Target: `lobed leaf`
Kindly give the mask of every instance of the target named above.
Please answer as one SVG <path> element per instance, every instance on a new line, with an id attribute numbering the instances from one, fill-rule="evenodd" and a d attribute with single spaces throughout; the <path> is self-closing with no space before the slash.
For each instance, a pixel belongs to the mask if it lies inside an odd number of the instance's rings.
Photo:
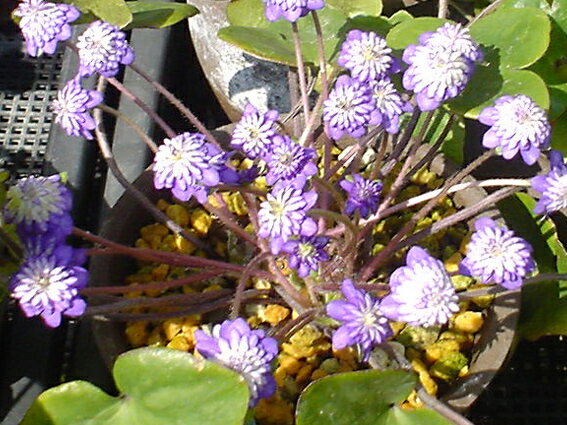
<path id="1" fill-rule="evenodd" d="M 497 50 L 501 69 L 506 69 L 514 68 L 519 69 L 524 68 L 534 63 L 543 56 L 549 45 L 550 39 L 551 24 L 545 12 L 535 8 L 526 7 L 524 8 L 500 9 L 473 23 L 470 28 L 471 36 L 483 47 Z"/>
<path id="2" fill-rule="evenodd" d="M 230 26 L 219 31 L 219 35 L 223 40 L 235 45 L 250 54 L 268 60 L 294 66 L 296 65 L 291 25 L 284 18 L 272 23 L 265 18 L 265 6 L 262 0 L 237 0 L 230 3 L 227 9 L 227 15 Z M 334 0 L 327 2 L 325 8 L 317 11 L 322 30 L 325 54 L 327 61 L 332 61 L 346 32 L 352 27 L 351 19 L 374 18 L 374 25 L 380 25 L 383 29 L 385 20 L 379 17 L 381 9 L 381 3 L 373 0 L 366 0 L 354 3 L 343 0 Z M 318 64 L 317 41 L 314 23 L 310 15 L 300 19 L 297 23 L 304 61 L 309 64 Z M 276 52 L 271 50 L 274 43 Z"/>
<path id="3" fill-rule="evenodd" d="M 504 218 L 511 228 L 521 237 L 527 240 L 534 249 L 534 256 L 540 273 L 567 273 L 567 255 L 563 246 L 558 237 L 555 225 L 549 218 L 541 218 L 532 213 L 536 202 L 527 194 L 520 193 L 499 203 L 499 208 Z M 567 298 L 560 298 L 560 282 L 543 282 L 524 286 L 522 290 L 522 303 L 519 327 L 519 332 L 522 337 L 533 340 L 545 335 L 562 334 L 567 334 Z"/>
<path id="4" fill-rule="evenodd" d="M 405 410 L 395 405 L 389 409 L 387 413 L 376 422 L 376 425 L 425 425 L 423 424 L 432 425 L 450 425 L 454 423 L 446 419 L 435 411 L 423 408 L 411 410 Z"/>
<path id="5" fill-rule="evenodd" d="M 416 384 L 416 377 L 411 372 L 390 370 L 388 371 L 367 370 L 355 372 L 344 373 L 331 376 L 315 381 L 306 388 L 301 395 L 298 402 L 296 416 L 296 425 L 376 425 L 379 416 L 387 413 L 392 403 L 401 401 L 407 397 Z"/>
<path id="6" fill-rule="evenodd" d="M 411 44 L 416 44 L 420 35 L 425 32 L 429 32 L 434 31 L 449 20 L 431 17 L 422 17 L 413 19 L 409 19 L 406 17 L 402 17 L 402 19 L 388 34 L 386 38 L 388 46 L 395 50 L 404 49 Z"/>
<path id="7" fill-rule="evenodd" d="M 120 28 L 124 28 L 132 21 L 133 17 L 131 12 L 125 0 L 69 0 L 65 2 L 74 5 L 83 12 L 89 12 L 91 13 L 100 19 L 117 26 Z"/>
<path id="8" fill-rule="evenodd" d="M 144 27 L 155 28 L 164 28 L 175 24 L 182 20 L 195 15 L 199 13 L 198 9 L 191 5 L 183 3 L 177 3 L 128 1 L 127 4 L 133 16 L 132 22 L 128 25 L 127 29 Z"/>
<path id="9" fill-rule="evenodd" d="M 215 363 L 196 359 L 190 354 L 163 348 L 142 348 L 127 352 L 118 358 L 113 369 L 116 385 L 123 395 L 118 398 L 111 397 L 87 382 L 77 381 L 64 384 L 46 391 L 39 396 L 25 416 L 21 425 L 199 425 L 242 425 L 248 406 L 248 387 L 240 375 Z"/>

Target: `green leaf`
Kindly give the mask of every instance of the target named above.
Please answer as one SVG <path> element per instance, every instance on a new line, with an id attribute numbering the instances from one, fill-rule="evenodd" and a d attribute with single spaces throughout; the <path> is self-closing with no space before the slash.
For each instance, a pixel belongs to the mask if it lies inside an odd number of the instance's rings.
<path id="1" fill-rule="evenodd" d="M 470 28 L 471 36 L 484 48 L 495 49 L 498 54 L 501 68 L 514 68 L 521 69 L 534 63 L 546 52 L 550 39 L 551 24 L 545 12 L 535 8 L 509 9 L 499 9 L 472 24 Z"/>
<path id="2" fill-rule="evenodd" d="M 237 0 L 230 3 L 227 9 L 228 20 L 231 26 L 220 30 L 219 35 L 222 39 L 241 48 L 248 53 L 261 58 L 290 65 L 296 66 L 291 25 L 286 20 L 282 19 L 272 23 L 265 18 L 264 12 L 265 6 L 262 0 Z M 366 0 L 359 3 L 354 3 L 343 0 L 336 0 L 327 3 L 325 7 L 317 12 L 321 24 L 323 37 L 326 60 L 330 62 L 336 53 L 347 29 L 350 18 L 373 17 L 377 18 L 381 9 L 381 2 Z M 317 41 L 315 28 L 311 17 L 305 17 L 297 22 L 304 61 L 310 64 L 318 64 Z M 277 52 L 272 52 L 272 43 L 274 42 Z M 249 30 L 240 29 L 236 30 L 232 27 L 245 27 Z M 383 26 L 382 21 L 378 20 L 374 24 Z M 290 57 L 289 52 L 293 53 Z"/>
<path id="3" fill-rule="evenodd" d="M 405 49 L 408 45 L 417 43 L 419 37 L 422 33 L 434 31 L 446 22 L 448 22 L 448 20 L 430 17 L 421 17 L 419 18 L 404 20 L 394 27 L 388 34 L 386 38 L 388 46 L 394 49 Z"/>
<path id="4" fill-rule="evenodd" d="M 411 410 L 404 410 L 394 405 L 386 414 L 382 419 L 382 417 L 374 424 L 379 425 L 425 425 L 423 424 L 432 425 L 452 425 L 454 422 L 449 421 L 435 411 L 423 408 Z"/>
<path id="5" fill-rule="evenodd" d="M 559 269 L 562 274 L 566 272 L 567 258 L 565 250 L 558 237 L 554 223 L 548 218 L 541 218 L 532 213 L 536 202 L 528 195 L 521 193 L 499 202 L 498 206 L 505 220 L 517 235 L 527 240 L 534 249 L 534 256 L 540 273 L 556 273 Z M 531 340 L 547 335 L 567 333 L 567 298 L 560 298 L 559 282 L 542 282 L 525 286 L 522 290 L 522 303 L 519 327 L 519 331 L 522 336 Z"/>
<path id="6" fill-rule="evenodd" d="M 170 26 L 182 20 L 195 15 L 200 12 L 194 6 L 183 3 L 145 2 L 138 1 L 129 1 L 127 4 L 133 16 L 132 22 L 128 25 L 127 29 L 143 27 L 156 28 L 162 28 Z"/>
<path id="7" fill-rule="evenodd" d="M 562 118 L 560 118 L 567 110 L 567 83 L 561 84 L 548 86 L 550 97 L 550 109 L 548 115 L 553 124 L 560 124 Z M 552 138 L 553 136 L 556 134 L 552 134 Z"/>
<path id="8" fill-rule="evenodd" d="M 414 374 L 408 372 L 391 370 L 387 371 L 367 370 L 334 375 L 316 381 L 309 385 L 300 396 L 297 407 L 296 420 L 297 425 L 377 425 L 377 417 L 388 412 L 392 403 L 398 402 L 406 398 L 414 387 L 416 382 Z"/>
<path id="9" fill-rule="evenodd" d="M 544 80 L 534 72 L 521 69 L 534 64 L 545 54 L 550 42 L 551 23 L 547 15 L 539 9 L 528 7 L 523 8 L 501 8 L 474 23 L 470 29 L 472 37 L 480 44 L 485 54 L 484 63 L 479 64 L 466 88 L 460 96 L 448 103 L 452 110 L 469 118 L 475 119 L 483 108 L 491 105 L 496 98 L 505 95 L 525 94 L 531 97 L 544 109 L 548 109 L 550 103 L 548 90 Z"/>
<path id="10" fill-rule="evenodd" d="M 555 223 L 552 219 L 537 216 L 533 211 L 537 202 L 530 196 L 524 193 L 518 193 L 517 196 L 539 227 L 542 236 L 550 250 L 555 257 L 555 266 L 549 271 L 565 274 L 567 273 L 567 253 L 564 246 L 560 240 Z M 567 281 L 559 281 L 560 297 L 567 295 Z"/>
<path id="11" fill-rule="evenodd" d="M 129 9 L 125 0 L 67 0 L 66 2 L 74 5 L 83 12 L 90 12 L 100 19 L 122 28 L 126 27 L 132 20 L 133 16 Z"/>
<path id="12" fill-rule="evenodd" d="M 553 20 L 549 46 L 544 56 L 528 68 L 535 72 L 543 78 L 548 85 L 567 83 L 567 58 L 566 54 L 567 50 L 567 34 L 562 31 L 554 20 Z"/>
<path id="13" fill-rule="evenodd" d="M 499 202 L 498 207 L 504 219 L 510 228 L 514 229 L 515 233 L 529 242 L 532 246 L 534 250 L 534 257 L 540 273 L 553 273 L 556 269 L 556 262 L 554 253 L 547 241 L 549 226 L 548 220 L 539 220 L 533 212 L 533 206 L 535 206 L 535 202 L 528 202 L 529 195 L 517 194 Z"/>
<path id="14" fill-rule="evenodd" d="M 220 39 L 235 45 L 239 47 L 251 55 L 292 66 L 296 66 L 296 60 L 293 48 L 290 44 L 273 33 L 262 28 L 241 27 L 235 26 L 229 26 L 219 30 L 218 35 Z"/>
<path id="15" fill-rule="evenodd" d="M 551 147 L 558 150 L 564 154 L 562 155 L 567 155 L 567 112 L 566 112 L 552 123 L 552 132 Z"/>
<path id="16" fill-rule="evenodd" d="M 405 10 L 400 10 L 396 12 L 389 18 L 388 17 L 389 22 L 393 25 L 396 25 L 405 21 L 409 20 L 414 19 L 412 15 L 408 12 Z"/>
<path id="17" fill-rule="evenodd" d="M 24 417 L 21 425 L 198 425 L 241 425 L 246 415 L 249 395 L 247 385 L 240 375 L 216 363 L 196 359 L 190 354 L 163 348 L 141 348 L 123 354 L 116 361 L 113 371 L 117 387 L 123 394 L 118 398 L 109 396 L 93 385 L 80 381 L 71 382 L 48 390 L 41 394 Z"/>
<path id="18" fill-rule="evenodd" d="M 352 29 L 358 29 L 364 31 L 372 31 L 383 37 L 385 37 L 391 29 L 393 25 L 388 19 L 381 17 L 360 16 L 348 20 L 346 26 L 343 28 L 341 28 L 341 34 L 345 35 Z"/>
<path id="19" fill-rule="evenodd" d="M 563 32 L 567 33 L 567 0 L 556 0 L 552 1 L 542 0 L 504 0 L 500 3 L 499 8 L 519 8 L 528 7 L 540 9 L 547 14 L 562 28 Z"/>
<path id="20" fill-rule="evenodd" d="M 519 324 L 518 329 L 520 336 L 529 340 L 535 340 L 543 336 L 552 335 L 567 335 L 567 297 L 560 298 L 560 294 L 558 282 L 542 282 L 532 285 L 526 285 L 522 290 L 522 304 Z"/>
<path id="21" fill-rule="evenodd" d="M 481 110 L 487 106 L 491 106 L 496 98 L 505 95 L 525 94 L 533 98 L 535 102 L 545 109 L 549 108 L 550 101 L 548 89 L 543 79 L 533 72 L 525 70 L 515 70 L 511 69 L 499 71 L 497 63 L 489 63 L 488 66 L 478 66 L 467 86 L 461 95 L 448 103 L 452 111 L 456 113 L 461 114 L 468 118 L 476 119 Z"/>
<path id="22" fill-rule="evenodd" d="M 446 136 L 441 148 L 444 154 L 460 165 L 463 161 L 463 152 L 465 135 L 464 120 L 460 116 L 455 116 L 449 131 Z M 429 126 L 423 140 L 430 143 L 436 142 L 445 128 L 452 114 L 445 109 L 439 108 L 433 112 L 433 117 L 430 122 Z M 420 132 L 427 114 L 421 114 L 414 132 L 414 136 Z"/>
<path id="23" fill-rule="evenodd" d="M 361 15 L 379 17 L 382 11 L 382 0 L 359 0 L 355 1 L 349 0 L 326 0 L 325 7 L 330 7 L 338 10 L 344 13 L 348 17 L 352 18 Z M 320 14 L 320 11 L 316 12 Z"/>
<path id="24" fill-rule="evenodd" d="M 20 425 L 33 425 L 86 424 L 102 412 L 112 412 L 116 411 L 121 401 L 105 393 L 97 387 L 85 381 L 74 381 L 53 388 L 42 393 L 29 409 Z"/>

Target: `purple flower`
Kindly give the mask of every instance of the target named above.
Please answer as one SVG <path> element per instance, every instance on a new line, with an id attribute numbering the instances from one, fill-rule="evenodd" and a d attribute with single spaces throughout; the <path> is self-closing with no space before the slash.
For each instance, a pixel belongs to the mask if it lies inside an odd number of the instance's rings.
<path id="1" fill-rule="evenodd" d="M 263 157 L 268 151 L 269 146 L 272 144 L 272 140 L 275 135 L 275 124 L 279 116 L 278 112 L 274 110 L 270 110 L 264 114 L 259 112 L 253 105 L 249 104 L 245 107 L 242 118 L 235 126 L 232 135 L 231 146 L 244 152 L 248 157 L 253 159 Z"/>
<path id="2" fill-rule="evenodd" d="M 26 43 L 26 48 L 29 55 L 36 57 L 44 53 L 51 54 L 55 52 L 58 41 L 64 41 L 69 39 L 73 33 L 69 23 L 75 21 L 81 14 L 74 6 L 65 4 L 57 4 L 40 0 L 23 0 L 13 12 L 14 16 L 21 17 L 19 24 Z"/>
<path id="3" fill-rule="evenodd" d="M 296 22 L 301 17 L 306 15 L 309 11 L 324 8 L 324 0 L 263 0 L 266 5 L 266 17 L 269 21 L 273 22 L 277 20 L 281 17 L 291 22 Z"/>
<path id="4" fill-rule="evenodd" d="M 70 136 L 82 136 L 87 139 L 92 140 L 93 136 L 91 132 L 96 126 L 95 122 L 89 113 L 90 109 L 101 103 L 103 99 L 103 95 L 97 91 L 83 89 L 80 84 L 76 79 L 72 79 L 62 89 L 58 91 L 57 99 L 52 102 L 51 108 L 55 115 L 55 122 L 61 125 Z"/>
<path id="5" fill-rule="evenodd" d="M 255 406 L 259 399 L 271 397 L 275 393 L 276 383 L 272 373 L 271 363 L 278 353 L 278 345 L 275 339 L 267 336 L 263 330 L 252 330 L 244 319 L 238 318 L 234 320 L 226 320 L 222 324 L 213 326 L 212 336 L 200 330 L 195 331 L 196 348 L 205 358 L 213 360 L 241 374 L 248 384 L 250 395 L 250 407 Z"/>
<path id="6" fill-rule="evenodd" d="M 238 180 L 237 181 L 238 184 L 249 184 L 251 183 L 257 178 L 259 174 L 259 170 L 258 166 L 254 165 L 249 168 L 237 171 Z"/>
<path id="7" fill-rule="evenodd" d="M 362 351 L 364 361 L 368 360 L 372 348 L 394 335 L 387 319 L 382 312 L 381 301 L 355 287 L 351 279 L 346 279 L 342 282 L 341 290 L 346 300 L 337 300 L 329 302 L 326 307 L 327 315 L 343 323 L 332 336 L 332 342 L 333 348 L 338 350 L 352 345 L 359 344 Z"/>
<path id="8" fill-rule="evenodd" d="M 420 44 L 449 47 L 451 50 L 456 52 L 468 59 L 477 62 L 483 60 L 483 53 L 479 46 L 471 37 L 467 28 L 458 23 L 447 23 L 433 32 L 422 33 L 419 38 Z"/>
<path id="9" fill-rule="evenodd" d="M 7 200 L 4 212 L 7 221 L 16 224 L 19 234 L 45 233 L 51 230 L 67 235 L 71 232 L 71 228 L 69 213 L 72 206 L 72 196 L 70 191 L 61 181 L 60 175 L 53 175 L 48 177 L 33 176 L 22 178 L 9 188 L 6 195 Z"/>
<path id="10" fill-rule="evenodd" d="M 406 112 L 410 112 L 414 109 L 411 104 L 403 99 L 401 95 L 396 89 L 393 83 L 388 78 L 384 78 L 378 81 L 370 82 L 371 91 L 376 104 L 376 111 L 381 115 L 381 125 L 387 133 L 397 134 L 399 130 L 399 119 L 402 113 Z"/>
<path id="11" fill-rule="evenodd" d="M 552 150 L 548 153 L 551 169 L 546 175 L 533 177 L 531 181 L 533 189 L 540 193 L 541 196 L 535 207 L 534 212 L 537 214 L 549 214 L 562 209 L 567 208 L 567 166 L 564 162 L 563 155 L 558 151 Z"/>
<path id="12" fill-rule="evenodd" d="M 127 42 L 125 33 L 120 31 L 118 27 L 108 23 L 99 20 L 91 23 L 82 35 L 78 38 L 77 45 L 80 62 L 79 71 L 79 75 L 84 76 L 89 76 L 97 72 L 101 75 L 108 78 L 113 77 L 118 73 L 121 64 L 128 65 L 134 61 L 134 52 Z"/>
<path id="13" fill-rule="evenodd" d="M 60 246 L 39 256 L 33 256 L 26 259 L 18 272 L 12 276 L 9 285 L 12 297 L 18 300 L 21 308 L 27 317 L 41 316 L 46 325 L 53 327 L 59 326 L 62 314 L 71 317 L 80 316 L 84 312 L 86 305 L 85 301 L 80 298 L 78 291 L 87 284 L 87 271 L 81 266 L 85 259 L 83 251 L 66 246 Z"/>
<path id="14" fill-rule="evenodd" d="M 403 54 L 403 61 L 410 65 L 403 75 L 403 88 L 416 92 L 416 103 L 422 111 L 430 111 L 439 107 L 443 102 L 460 94 L 464 89 L 474 70 L 474 63 L 458 52 L 451 49 L 451 46 L 433 45 L 411 45 L 406 48 Z"/>
<path id="15" fill-rule="evenodd" d="M 273 254 L 279 253 L 284 243 L 288 241 L 290 237 L 296 235 L 311 236 L 315 234 L 317 230 L 317 226 L 314 220 L 307 216 L 307 211 L 313 207 L 317 199 L 317 194 L 315 191 L 303 192 L 302 188 L 297 186 L 292 182 L 279 182 L 273 188 L 271 192 L 267 194 L 266 201 L 262 202 L 258 213 L 259 228 L 258 235 L 263 238 L 270 238 L 271 250 Z"/>
<path id="16" fill-rule="evenodd" d="M 328 261 L 330 257 L 325 248 L 330 238 L 322 236 L 317 236 L 307 237 L 303 236 L 298 239 L 286 242 L 282 247 L 282 251 L 288 254 L 288 267 L 295 269 L 300 277 L 306 277 L 313 271 L 318 271 L 320 262 Z"/>
<path id="17" fill-rule="evenodd" d="M 378 80 L 387 76 L 387 74 L 399 72 L 400 68 L 400 62 L 391 56 L 392 49 L 387 47 L 385 39 L 372 32 L 364 32 L 356 29 L 349 32 L 345 41 L 342 45 L 340 53 L 337 61 L 339 65 L 349 69 L 352 77 L 362 82 L 366 82 Z"/>
<path id="18" fill-rule="evenodd" d="M 414 246 L 407 252 L 407 265 L 398 268 L 391 274 L 389 284 L 392 291 L 382 301 L 382 310 L 385 316 L 393 320 L 405 322 L 411 325 L 428 327 L 447 323 L 451 315 L 459 310 L 458 297 L 450 278 L 447 273 L 442 262 L 432 257 L 421 247 Z"/>
<path id="19" fill-rule="evenodd" d="M 491 219 L 487 217 L 476 219 L 474 226 L 475 230 L 467 247 L 467 253 L 460 265 L 460 270 L 462 274 L 478 278 L 484 283 L 497 283 L 508 289 L 517 289 L 522 285 L 524 277 L 535 269 L 535 265 L 532 255 L 532 247 L 522 238 L 515 236 L 514 232 L 504 227 L 500 227 Z"/>
<path id="20" fill-rule="evenodd" d="M 377 180 L 373 181 L 364 178 L 357 174 L 353 174 L 351 179 L 345 179 L 340 182 L 340 186 L 347 192 L 348 196 L 345 207 L 345 214 L 350 215 L 354 213 L 357 209 L 359 211 L 362 218 L 366 218 L 376 212 L 381 191 L 383 186 L 381 182 Z"/>
<path id="21" fill-rule="evenodd" d="M 355 138 L 360 137 L 366 133 L 366 127 L 369 125 L 376 125 L 380 124 L 380 114 L 376 112 L 376 107 L 369 85 L 351 78 L 346 75 L 341 75 L 336 81 L 336 83 L 327 100 L 324 101 L 324 106 L 323 119 L 328 125 L 328 129 L 330 137 L 336 140 L 340 139 L 345 133 Z"/>
<path id="22" fill-rule="evenodd" d="M 188 201 L 193 195 L 201 203 L 206 203 L 208 193 L 206 188 L 217 185 L 222 181 L 226 181 L 223 177 L 223 173 L 227 170 L 225 164 L 227 155 L 214 145 L 205 141 L 205 136 L 199 133 L 190 133 L 186 132 L 171 139 L 165 139 L 155 156 L 153 167 L 155 173 L 154 178 L 154 184 L 157 189 L 171 188 L 173 195 L 182 201 Z"/>
<path id="23" fill-rule="evenodd" d="M 550 141 L 551 131 L 546 112 L 535 103 L 530 97 L 523 95 L 503 96 L 497 99 L 494 106 L 484 108 L 478 118 L 480 122 L 491 127 L 483 136 L 483 146 L 490 148 L 500 147 L 504 158 L 511 159 L 519 153 L 526 164 L 531 165 L 537 161 L 541 149 L 548 147 Z"/>
<path id="24" fill-rule="evenodd" d="M 303 176 L 302 178 L 316 174 L 318 170 L 316 166 L 311 160 L 316 157 L 315 149 L 305 148 L 294 142 L 288 136 L 276 135 L 273 139 L 273 143 L 271 148 L 264 158 L 268 166 L 269 171 L 266 177 L 266 181 L 269 185 L 273 185 L 277 180 L 291 180 Z"/>

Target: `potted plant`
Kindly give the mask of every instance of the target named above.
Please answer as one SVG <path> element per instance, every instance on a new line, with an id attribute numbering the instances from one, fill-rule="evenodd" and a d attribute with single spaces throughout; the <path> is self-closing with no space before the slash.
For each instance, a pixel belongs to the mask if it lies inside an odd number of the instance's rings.
<path id="1" fill-rule="evenodd" d="M 229 128 L 210 131 L 171 93 L 135 65 L 135 53 L 118 26 L 95 18 L 75 44 L 68 45 L 79 57 L 78 75 L 63 87 L 53 105 L 55 120 L 70 134 L 95 139 L 109 168 L 128 191 L 100 237 L 73 227 L 70 217 L 71 197 L 60 176 L 25 178 L 9 187 L 4 215 L 15 226 L 25 258 L 8 287 L 27 316 L 40 316 L 48 326 L 58 326 L 64 316 L 126 321 L 130 341 L 141 341 L 149 323 L 172 337 L 154 343 L 179 350 L 147 348 L 130 351 L 117 359 L 113 373 L 123 398 L 112 398 L 86 382 L 68 383 L 42 394 L 22 423 L 255 423 L 471 423 L 432 395 L 438 394 L 456 409 L 468 407 L 475 382 L 482 387 L 489 369 L 484 356 L 516 323 L 521 288 L 541 288 L 545 281 L 557 287 L 565 253 L 549 219 L 537 217 L 564 208 L 565 163 L 559 151 L 549 149 L 552 128 L 545 111 L 549 98 L 544 80 L 524 68 L 545 57 L 549 43 L 524 46 L 528 37 L 493 37 L 494 24 L 502 20 L 550 31 L 550 19 L 544 11 L 511 7 L 479 14 L 469 28 L 443 18 L 414 18 L 402 12 L 385 19 L 375 4 L 312 1 L 290 8 L 268 1 L 239 0 L 230 5 L 231 25 L 219 35 L 257 55 L 298 67 L 297 111 L 286 117 L 248 105 L 242 117 Z M 71 5 L 26 0 L 15 10 L 31 55 L 52 51 L 57 41 L 65 41 L 80 12 Z M 133 184 L 123 177 L 106 136 L 103 114 L 125 121 L 156 156 L 151 169 Z M 198 131 L 179 134 L 115 77 L 122 66 L 129 66 L 178 109 Z M 521 159 L 530 166 L 549 151 L 551 171 L 533 178 L 471 180 L 469 175 L 492 155 Z M 482 142 L 486 152 L 469 164 L 451 168 L 440 151 L 459 160 L 459 114 L 476 118 L 487 127 Z M 159 146 L 128 117 L 103 102 L 105 85 L 111 85 L 152 117 L 168 137 Z M 135 25 L 165 25 L 195 12 L 180 5 L 136 3 L 125 6 Z M 529 226 L 546 230 L 527 235 L 498 219 L 494 204 L 515 194 Z M 107 281 L 125 277 L 108 265 L 115 263 L 124 269 L 126 255 L 140 262 L 128 286 L 108 286 Z M 93 257 L 95 287 L 86 285 L 85 253 Z M 436 389 L 461 376 L 466 383 L 456 387 L 463 395 Z M 70 233 L 93 245 L 87 251 L 67 245 Z M 82 79 L 97 74 L 97 91 L 82 88 Z M 472 200 L 472 188 L 496 189 Z M 538 204 L 523 192 L 530 187 L 538 193 Z M 125 230 L 147 225 L 139 238 Z M 505 359 L 509 345 L 498 354 L 495 368 Z M 319 95 L 310 93 L 307 74 Z"/>

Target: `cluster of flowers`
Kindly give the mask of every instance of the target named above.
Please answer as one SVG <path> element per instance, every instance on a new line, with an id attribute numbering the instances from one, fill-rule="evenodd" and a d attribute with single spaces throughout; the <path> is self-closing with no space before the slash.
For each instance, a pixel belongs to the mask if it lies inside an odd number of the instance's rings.
<path id="1" fill-rule="evenodd" d="M 389 282 L 390 293 L 380 300 L 356 286 L 350 278 L 342 281 L 341 290 L 345 300 L 333 300 L 326 305 L 326 314 L 342 324 L 332 335 L 332 347 L 337 350 L 356 345 L 360 349 L 362 361 L 367 361 L 373 348 L 394 335 L 389 321 L 405 322 L 411 325 L 427 327 L 446 324 L 451 316 L 459 310 L 459 297 L 443 263 L 430 255 L 422 247 L 414 246 L 407 253 L 406 266 L 399 267 L 391 274 Z M 196 331 L 196 348 L 200 353 L 241 373 L 247 381 L 251 392 L 251 406 L 260 398 L 272 396 L 275 390 L 270 364 L 278 353 L 277 342 L 259 330 L 251 330 L 244 320 L 240 318 L 233 321 L 228 320 L 215 326 L 211 336 L 202 331 Z M 522 285 L 523 279 L 535 269 L 531 245 L 503 226 L 498 226 L 492 219 L 486 217 L 476 220 L 475 230 L 467 247 L 467 254 L 460 266 L 462 274 L 475 277 L 483 283 L 497 283 L 508 289 L 517 289 Z"/>
<path id="2" fill-rule="evenodd" d="M 55 115 L 55 122 L 61 125 L 69 135 L 93 139 L 92 132 L 95 128 L 95 123 L 88 111 L 102 102 L 103 96 L 99 91 L 84 89 L 81 85 L 82 79 L 97 73 L 106 77 L 114 77 L 119 71 L 121 64 L 127 65 L 134 61 L 134 53 L 127 42 L 125 33 L 121 32 L 118 27 L 99 20 L 94 22 L 79 36 L 76 47 L 79 58 L 78 72 L 58 93 L 57 99 L 50 105 Z M 19 25 L 25 40 L 28 53 L 32 56 L 38 56 L 44 53 L 53 54 L 59 41 L 66 41 L 73 35 L 70 24 L 80 16 L 80 12 L 72 5 L 53 3 L 42 0 L 23 0 L 14 11 L 14 15 L 21 18 Z"/>
<path id="3" fill-rule="evenodd" d="M 464 89 L 474 71 L 475 63 L 483 59 L 483 54 L 477 43 L 470 36 L 467 29 L 458 24 L 447 23 L 434 32 L 428 32 L 419 36 L 419 45 L 411 45 L 406 48 L 401 59 L 409 65 L 403 77 L 404 88 L 415 92 L 417 103 L 421 111 L 430 111 L 436 109 L 445 101 L 459 95 Z"/>
<path id="4" fill-rule="evenodd" d="M 258 209 L 256 234 L 268 242 L 272 254 L 286 253 L 289 265 L 302 278 L 318 271 L 321 263 L 329 260 L 328 237 L 320 234 L 318 225 L 311 215 L 320 202 L 314 181 L 319 173 L 316 150 L 303 146 L 278 130 L 276 111 L 261 112 L 249 104 L 234 129 L 230 146 L 254 162 L 252 169 L 236 171 L 228 164 L 231 156 L 201 133 L 185 133 L 164 140 L 154 159 L 154 183 L 157 189 L 168 188 L 182 202 L 193 198 L 206 205 L 212 187 L 247 183 L 262 175 L 269 187 Z M 413 111 L 407 95 L 397 91 L 392 76 L 402 71 L 402 60 L 407 65 L 402 78 L 403 87 L 414 92 L 418 109 L 429 112 L 463 91 L 483 53 L 464 28 L 457 24 L 446 24 L 436 31 L 420 35 L 418 45 L 407 46 L 401 61 L 394 57 L 384 38 L 372 32 L 350 31 L 339 52 L 338 63 L 350 73 L 339 76 L 324 105 L 323 119 L 328 136 L 336 141 L 344 136 L 363 137 L 371 126 L 380 126 L 386 133 L 399 133 L 401 114 Z M 58 326 L 63 315 L 76 316 L 84 312 L 85 304 L 77 292 L 86 282 L 82 252 L 64 244 L 71 230 L 69 193 L 57 176 L 23 179 L 9 191 L 5 216 L 17 226 L 27 258 L 11 283 L 11 290 L 28 316 L 41 315 L 49 326 Z M 458 308 L 458 296 L 441 261 L 416 245 L 408 250 L 406 264 L 390 274 L 389 294 L 379 299 L 359 288 L 350 278 L 341 283 L 344 299 L 332 301 L 326 305 L 326 314 L 342 323 L 332 336 L 335 349 L 358 345 L 365 360 L 373 348 L 392 336 L 390 321 L 400 321 L 419 326 L 444 325 Z M 95 124 L 88 111 L 102 101 L 102 94 L 81 88 L 81 79 L 96 73 L 108 78 L 115 77 L 121 64 L 131 64 L 135 56 L 119 28 L 97 20 L 80 36 L 77 45 L 80 62 L 77 76 L 66 84 L 53 104 L 56 120 L 69 134 L 91 138 Z M 243 374 L 250 388 L 252 406 L 259 398 L 271 396 L 275 389 L 270 364 L 278 352 L 277 342 L 260 330 L 253 330 L 240 318 L 213 327 L 212 333 L 196 332 L 198 352 Z M 530 244 L 488 218 L 477 219 L 460 273 L 516 290 L 535 268 Z M 526 96 L 504 96 L 482 111 L 478 120 L 491 127 L 484 136 L 483 146 L 499 149 L 506 160 L 520 155 L 527 164 L 533 164 L 549 144 L 550 128 L 545 112 Z M 16 11 L 31 56 L 54 52 L 56 43 L 70 38 L 70 23 L 79 17 L 75 7 L 38 0 L 23 0 Z M 533 178 L 533 187 L 542 194 L 535 212 L 548 214 L 567 206 L 567 168 L 559 152 L 550 152 L 552 169 L 547 175 Z M 378 210 L 382 184 L 355 173 L 337 183 L 348 194 L 342 213 L 368 218 Z M 267 19 L 273 21 L 283 17 L 293 23 L 312 10 L 323 8 L 323 0 L 265 0 Z"/>
<path id="5" fill-rule="evenodd" d="M 401 65 L 399 60 L 391 56 L 392 50 L 386 44 L 386 40 L 373 32 L 365 32 L 358 30 L 351 30 L 341 48 L 337 63 L 350 71 L 350 77 L 345 74 L 339 76 L 333 89 L 324 103 L 324 113 L 323 118 L 327 125 L 327 130 L 330 137 L 337 140 L 346 134 L 352 137 L 360 137 L 366 134 L 368 126 L 381 125 L 383 129 L 389 133 L 396 134 L 399 130 L 399 117 L 405 112 L 411 112 L 413 108 L 396 89 L 389 75 L 400 72 Z"/>
<path id="6" fill-rule="evenodd" d="M 66 244 L 67 237 L 72 231 L 73 224 L 70 214 L 72 203 L 71 193 L 62 182 L 59 174 L 48 177 L 28 177 L 21 179 L 8 190 L 3 214 L 6 221 L 14 224 L 22 246 L 24 258 L 19 270 L 11 276 L 9 287 L 12 297 L 18 301 L 26 317 L 40 316 L 49 327 L 57 327 L 61 322 L 61 315 L 76 317 L 82 315 L 87 305 L 77 292 L 87 284 L 87 272 L 82 266 L 86 259 L 84 250 L 74 248 Z"/>

